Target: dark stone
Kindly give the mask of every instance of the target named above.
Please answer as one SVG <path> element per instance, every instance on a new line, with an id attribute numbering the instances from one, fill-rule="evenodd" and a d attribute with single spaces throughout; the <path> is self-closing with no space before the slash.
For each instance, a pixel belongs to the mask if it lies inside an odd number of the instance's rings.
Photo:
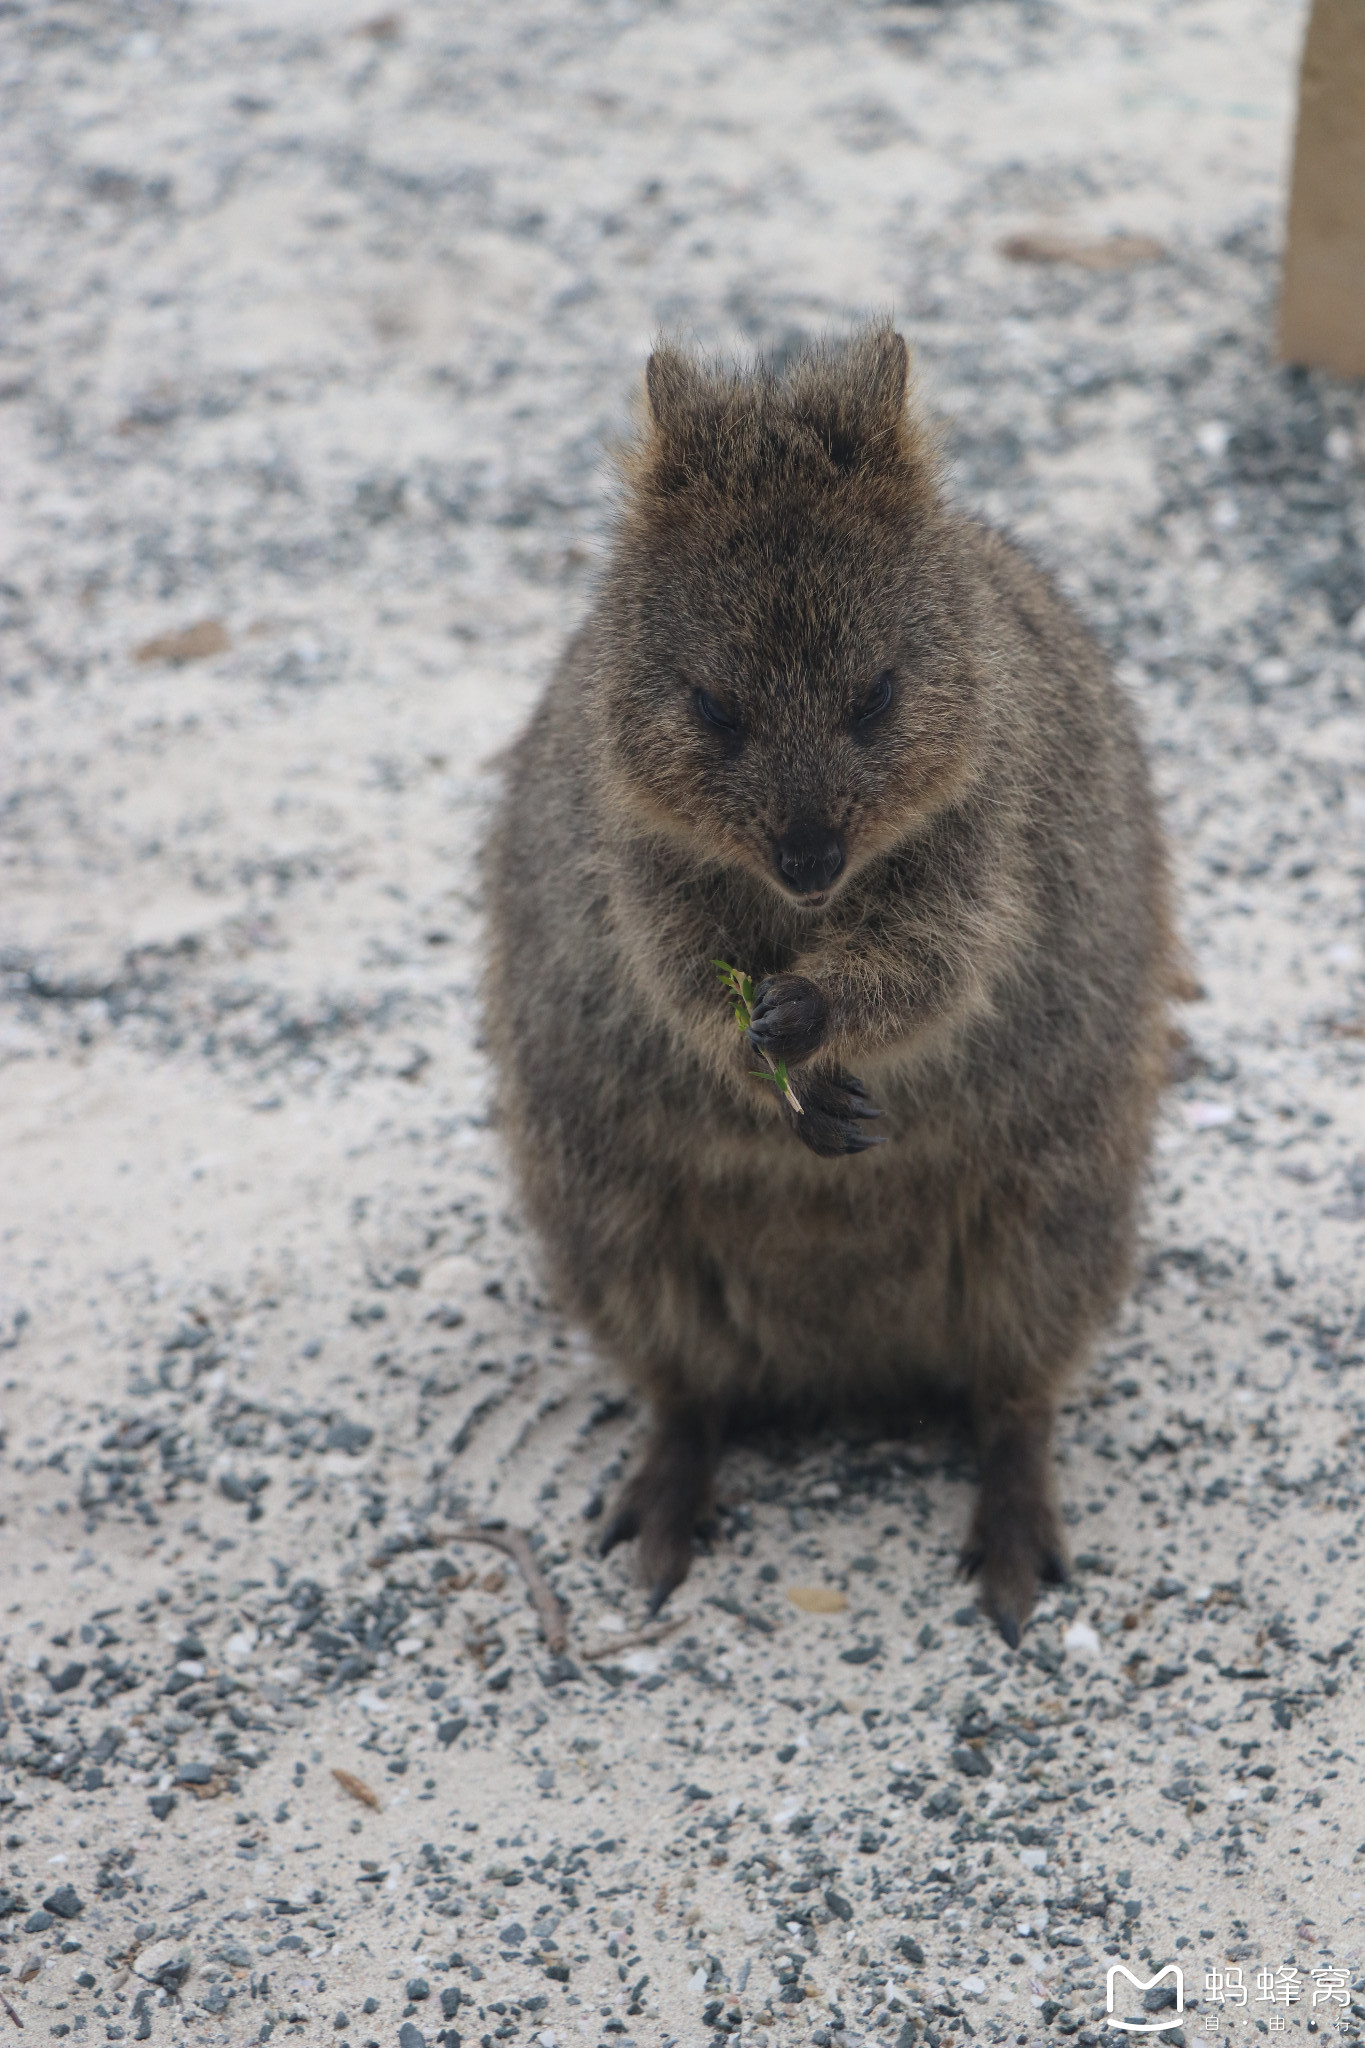
<path id="1" fill-rule="evenodd" d="M 950 1759 L 957 1770 L 967 1777 L 988 1777 L 993 1774 L 993 1767 L 989 1758 L 983 1751 L 968 1745 L 962 1745 L 951 1749 Z"/>
<path id="2" fill-rule="evenodd" d="M 89 1792 L 97 1791 L 103 1787 L 105 1781 L 102 1769 L 96 1765 L 86 1769 L 82 1776 L 82 1790 Z"/>
<path id="3" fill-rule="evenodd" d="M 37 1910 L 30 1914 L 24 1925 L 24 1932 L 29 1933 L 43 1933 L 53 1925 L 53 1915 L 45 1911 Z"/>
<path id="4" fill-rule="evenodd" d="M 150 1795 L 148 1803 L 155 1817 L 162 1822 L 168 1819 L 177 1802 L 174 1794 L 168 1791 Z"/>
<path id="5" fill-rule="evenodd" d="M 922 1968 L 925 1963 L 925 1952 L 919 1943 L 911 1936 L 903 1935 L 896 1941 L 896 1946 L 901 1955 L 910 1963 L 916 1967 Z"/>
<path id="6" fill-rule="evenodd" d="M 861 1644 L 840 1653 L 840 1660 L 850 1665 L 864 1665 L 878 1658 L 882 1652 L 882 1639 L 875 1639 L 871 1643 Z"/>
<path id="7" fill-rule="evenodd" d="M 418 2002 L 427 1999 L 430 1995 L 430 1983 L 424 1978 L 417 1977 L 407 1981 L 406 1996 L 410 2002 Z"/>
<path id="8" fill-rule="evenodd" d="M 439 1723 L 437 1729 L 438 1739 L 443 1746 L 449 1746 L 468 1728 L 468 1720 L 464 1717 L 456 1717 Z"/>
<path id="9" fill-rule="evenodd" d="M 442 2017 L 448 2021 L 457 2017 L 463 1994 L 459 1986 L 447 1986 L 440 1991 L 440 2001 Z"/>
<path id="10" fill-rule="evenodd" d="M 426 2037 L 412 2021 L 405 2021 L 399 2029 L 399 2048 L 427 2048 Z"/>
<path id="11" fill-rule="evenodd" d="M 179 1767 L 176 1774 L 177 1782 L 183 1785 L 207 1785 L 212 1781 L 214 1774 L 214 1767 L 206 1763 L 188 1763 Z"/>
<path id="12" fill-rule="evenodd" d="M 248 1502 L 252 1497 L 251 1492 L 245 1481 L 231 1473 L 223 1473 L 219 1480 L 219 1489 L 222 1495 L 231 1502 L 242 1504 Z"/>
<path id="13" fill-rule="evenodd" d="M 42 1902 L 45 1910 L 65 1920 L 77 1918 L 84 1909 L 84 1903 L 70 1883 L 61 1886 Z"/>
<path id="14" fill-rule="evenodd" d="M 824 1902 L 831 1914 L 841 1921 L 848 1922 L 853 1919 L 853 1907 L 847 1899 L 833 1890 L 827 1890 L 824 1895 Z"/>
<path id="15" fill-rule="evenodd" d="M 543 1685 L 551 1689 L 566 1683 L 583 1681 L 581 1670 L 566 1654 L 555 1655 L 548 1666 L 540 1672 Z M 511 1675 L 509 1670 L 504 1674 L 499 1674 L 502 1684 L 506 1684 Z M 498 1680 L 489 1681 L 489 1689 L 496 1689 Z"/>
<path id="16" fill-rule="evenodd" d="M 373 1439 L 374 1431 L 370 1426 L 351 1421 L 339 1420 L 328 1427 L 323 1447 L 328 1450 L 340 1450 L 355 1455 L 367 1447 Z M 409 2026 L 404 2031 L 415 2035 L 417 2030 Z"/>
<path id="17" fill-rule="evenodd" d="M 87 1668 L 86 1664 L 73 1662 L 66 1665 L 61 1672 L 49 1679 L 53 1693 L 64 1693 L 75 1689 L 81 1682 L 85 1675 Z"/>

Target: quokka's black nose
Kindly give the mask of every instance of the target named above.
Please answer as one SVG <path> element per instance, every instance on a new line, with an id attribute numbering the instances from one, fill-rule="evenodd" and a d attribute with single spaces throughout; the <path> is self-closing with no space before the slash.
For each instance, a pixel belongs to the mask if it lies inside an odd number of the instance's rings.
<path id="1" fill-rule="evenodd" d="M 814 893 L 828 888 L 844 865 L 844 846 L 839 834 L 824 826 L 794 825 L 775 845 L 777 866 L 787 885 L 802 893 Z"/>

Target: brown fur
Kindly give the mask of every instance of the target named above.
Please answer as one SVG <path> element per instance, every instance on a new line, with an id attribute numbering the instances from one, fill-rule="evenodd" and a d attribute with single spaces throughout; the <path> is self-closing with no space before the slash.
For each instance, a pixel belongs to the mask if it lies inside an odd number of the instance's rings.
<path id="1" fill-rule="evenodd" d="M 524 1195 L 568 1301 L 655 1405 L 656 1439 L 605 1540 L 638 1535 L 657 1603 L 685 1575 L 724 1430 L 744 1417 L 904 1414 L 922 1394 L 965 1398 L 976 1416 L 982 1490 L 964 1562 L 981 1571 L 986 1603 L 1012 1642 L 1043 1578 L 1066 1571 L 1047 1450 L 1058 1391 L 1125 1285 L 1176 970 L 1160 832 L 1133 720 L 1097 646 L 1047 578 L 1003 538 L 954 512 L 941 496 L 930 444 L 907 407 L 905 344 L 877 325 L 773 374 L 720 371 L 665 349 L 650 360 L 649 417 L 625 464 L 626 500 L 600 595 L 515 749 L 488 853 L 491 953 L 486 996 L 502 1123 Z M 788 1059 L 805 1117 L 783 1107 L 733 1023 L 711 962 L 732 960 L 759 981 L 761 1042 Z M 843 859 L 829 886 L 809 887 L 814 863 Z"/>

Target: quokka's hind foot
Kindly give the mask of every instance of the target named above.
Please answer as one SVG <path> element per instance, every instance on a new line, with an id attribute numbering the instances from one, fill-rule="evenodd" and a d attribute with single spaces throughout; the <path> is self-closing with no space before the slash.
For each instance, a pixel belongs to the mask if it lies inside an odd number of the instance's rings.
<path id="1" fill-rule="evenodd" d="M 605 1556 L 621 1542 L 638 1539 L 642 1577 L 649 1588 L 648 1613 L 655 1615 L 691 1568 L 694 1534 L 709 1533 L 717 1432 L 706 1419 L 690 1415 L 661 1417 L 641 1468 L 624 1489 L 601 1537 L 600 1554 Z"/>
<path id="2" fill-rule="evenodd" d="M 1069 1570 L 1054 1490 L 1050 1457 L 1051 1415 L 1006 1413 L 979 1429 L 981 1482 L 971 1533 L 960 1557 L 963 1573 L 979 1576 L 983 1603 L 1009 1647 L 1017 1649 L 1023 1626 L 1032 1612 L 1040 1584 L 1066 1584 Z"/>

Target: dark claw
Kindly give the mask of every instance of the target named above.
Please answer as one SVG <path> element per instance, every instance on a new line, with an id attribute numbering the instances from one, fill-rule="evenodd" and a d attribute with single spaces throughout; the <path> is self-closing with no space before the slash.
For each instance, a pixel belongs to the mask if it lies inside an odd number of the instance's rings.
<path id="1" fill-rule="evenodd" d="M 843 1123 L 837 1127 L 845 1140 L 843 1149 L 846 1154 L 855 1154 L 886 1143 L 887 1139 L 881 1135 L 863 1131 L 851 1123 Z"/>
<path id="2" fill-rule="evenodd" d="M 1011 1650 L 1017 1650 L 1020 1642 L 1020 1630 L 1018 1621 L 1012 1613 L 1002 1612 L 995 1617 L 1000 1635 Z"/>
<path id="3" fill-rule="evenodd" d="M 877 1119 L 882 1112 L 869 1098 L 863 1084 L 854 1077 L 837 1070 L 831 1073 L 804 1075 L 797 1090 L 803 1113 L 793 1120 L 799 1138 L 818 1155 L 828 1157 L 855 1154 L 887 1141 L 862 1129 L 860 1125 Z"/>
<path id="4" fill-rule="evenodd" d="M 675 1589 L 675 1585 L 664 1579 L 655 1586 L 649 1597 L 646 1608 L 647 1619 L 653 1620 L 659 1613 Z"/>

